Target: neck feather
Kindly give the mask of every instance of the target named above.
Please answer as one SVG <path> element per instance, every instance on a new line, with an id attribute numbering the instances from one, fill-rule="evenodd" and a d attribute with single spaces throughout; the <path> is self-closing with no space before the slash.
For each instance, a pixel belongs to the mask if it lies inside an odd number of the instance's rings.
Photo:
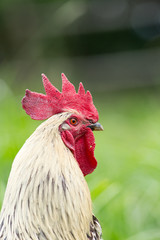
<path id="1" fill-rule="evenodd" d="M 89 226 L 92 216 L 92 211 L 90 195 L 87 184 L 79 167 L 75 159 L 69 149 L 63 143 L 58 130 L 59 124 L 60 124 L 69 117 L 70 113 L 63 113 L 52 117 L 45 122 L 41 124 L 25 143 L 14 160 L 7 187 L 0 216 L 0 238 L 16 240 L 20 239 L 24 240 L 37 239 L 45 239 L 47 240 L 62 239 L 61 235 L 66 235 L 66 239 L 86 239 L 86 235 L 89 231 Z"/>

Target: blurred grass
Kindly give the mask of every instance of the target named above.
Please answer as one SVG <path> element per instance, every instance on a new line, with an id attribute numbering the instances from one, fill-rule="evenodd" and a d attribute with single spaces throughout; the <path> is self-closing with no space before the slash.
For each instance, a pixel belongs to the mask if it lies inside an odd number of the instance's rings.
<path id="1" fill-rule="evenodd" d="M 106 131 L 95 133 L 96 141 L 96 149 L 95 154 L 98 161 L 98 166 L 94 173 L 86 177 L 90 188 L 93 201 L 94 214 L 99 218 L 103 229 L 103 238 L 113 240 L 156 240 L 160 239 L 160 157 L 160 110 L 159 106 L 160 100 L 159 95 L 160 89 L 144 89 L 142 90 L 123 91 L 98 95 L 94 93 L 94 100 L 100 114 L 100 121 Z M 0 183 L 0 206 L 1 206 L 7 180 L 12 162 L 16 154 L 26 140 L 41 122 L 31 120 L 21 108 L 20 100 L 22 96 L 15 96 L 11 91 L 7 91 L 0 100 Z"/>

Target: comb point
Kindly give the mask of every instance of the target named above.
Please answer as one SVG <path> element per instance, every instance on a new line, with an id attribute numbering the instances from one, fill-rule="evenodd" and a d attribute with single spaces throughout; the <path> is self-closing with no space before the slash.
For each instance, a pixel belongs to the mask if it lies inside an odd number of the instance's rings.
<path id="1" fill-rule="evenodd" d="M 68 80 L 64 73 L 61 74 L 62 80 L 62 91 L 63 95 L 69 95 L 76 94 L 75 88 L 73 84 Z"/>
<path id="2" fill-rule="evenodd" d="M 44 73 L 41 74 L 43 83 L 45 89 L 46 95 L 53 97 L 56 96 L 56 97 L 60 97 L 61 94 L 57 88 L 53 86 L 47 77 Z"/>
<path id="3" fill-rule="evenodd" d="M 83 85 L 82 82 L 80 82 L 79 87 L 78 94 L 81 95 L 85 95 L 85 90 Z"/>
<path id="4" fill-rule="evenodd" d="M 92 96 L 89 90 L 87 90 L 86 95 L 86 97 L 88 101 L 92 102 Z"/>

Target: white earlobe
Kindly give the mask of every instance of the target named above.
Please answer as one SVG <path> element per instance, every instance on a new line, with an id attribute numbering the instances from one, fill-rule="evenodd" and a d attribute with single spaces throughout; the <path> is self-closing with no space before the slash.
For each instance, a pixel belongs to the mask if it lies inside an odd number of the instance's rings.
<path id="1" fill-rule="evenodd" d="M 71 128 L 67 123 L 63 123 L 61 126 L 62 129 L 65 130 L 70 130 Z"/>

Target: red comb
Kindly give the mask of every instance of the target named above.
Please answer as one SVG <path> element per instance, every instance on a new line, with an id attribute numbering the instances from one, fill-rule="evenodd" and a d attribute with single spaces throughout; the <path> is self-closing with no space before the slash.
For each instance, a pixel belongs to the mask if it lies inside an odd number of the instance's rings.
<path id="1" fill-rule="evenodd" d="M 32 119 L 39 120 L 43 120 L 48 118 L 55 114 L 67 111 L 74 109 L 79 112 L 85 116 L 85 118 L 90 119 L 94 122 L 98 121 L 98 114 L 97 110 L 94 105 L 92 100 L 92 96 L 88 90 L 85 94 L 85 90 L 82 83 L 79 84 L 79 89 L 77 94 L 75 90 L 73 83 L 72 85 L 63 73 L 62 74 L 62 93 L 57 90 L 50 82 L 47 77 L 43 74 L 42 75 L 43 84 L 45 89 L 46 95 L 40 93 L 32 92 L 31 91 L 27 89 L 24 97 L 22 100 L 22 106 L 28 115 L 30 115 Z"/>

